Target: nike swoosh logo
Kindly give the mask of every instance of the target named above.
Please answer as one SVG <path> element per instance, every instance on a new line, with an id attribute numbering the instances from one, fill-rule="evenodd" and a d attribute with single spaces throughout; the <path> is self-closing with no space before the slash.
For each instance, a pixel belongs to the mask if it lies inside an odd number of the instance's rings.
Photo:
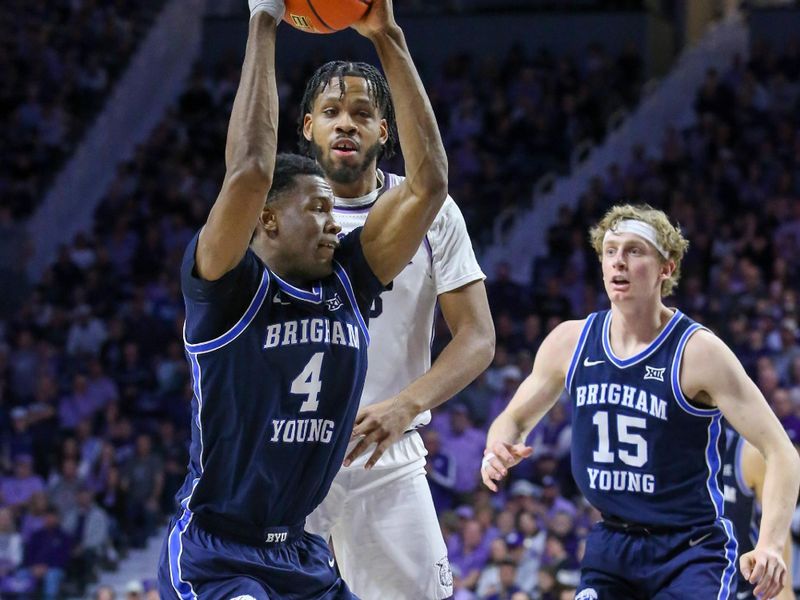
<path id="1" fill-rule="evenodd" d="M 601 364 L 605 362 L 604 360 L 598 360 L 590 361 L 588 357 L 584 359 L 583 364 L 584 367 L 588 367 L 595 366 Z"/>
<path id="2" fill-rule="evenodd" d="M 711 536 L 711 533 L 708 533 L 696 539 L 694 539 L 689 541 L 689 547 L 693 547 L 700 543 L 706 539 Z"/>
<path id="3" fill-rule="evenodd" d="M 335 559 L 332 557 L 328 559 L 328 563 L 331 568 L 333 568 L 335 563 Z"/>
<path id="4" fill-rule="evenodd" d="M 750 598 L 751 596 L 750 592 L 749 591 L 747 592 L 738 592 L 736 595 L 737 599 L 741 599 Z"/>

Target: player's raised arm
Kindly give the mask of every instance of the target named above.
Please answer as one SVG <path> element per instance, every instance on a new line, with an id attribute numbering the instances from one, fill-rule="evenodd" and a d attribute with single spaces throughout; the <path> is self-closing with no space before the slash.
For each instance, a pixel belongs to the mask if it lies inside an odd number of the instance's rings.
<path id="1" fill-rule="evenodd" d="M 374 0 L 367 16 L 354 26 L 357 31 L 371 40 L 375 47 L 388 81 L 395 108 L 398 132 L 404 156 L 406 177 L 402 183 L 386 192 L 371 211 L 361 235 L 361 241 L 365 257 L 376 276 L 384 283 L 391 281 L 406 265 L 416 251 L 447 196 L 447 161 L 442 141 L 431 105 L 412 60 L 402 31 L 394 19 L 391 0 Z"/>
<path id="2" fill-rule="evenodd" d="M 545 339 L 537 352 L 531 374 L 524 380 L 506 407 L 489 428 L 481 473 L 484 484 L 492 490 L 497 491 L 495 482 L 505 477 L 509 468 L 517 464 L 532 453 L 532 449 L 524 444 L 529 433 L 556 402 L 564 389 L 566 375 L 570 360 L 585 321 L 567 321 L 556 327 Z"/>
<path id="3" fill-rule="evenodd" d="M 736 357 L 725 344 L 710 332 L 702 330 L 692 336 L 687 344 L 681 368 L 680 382 L 684 394 L 689 398 L 703 398 L 707 395 L 733 427 L 764 456 L 766 464 L 763 486 L 763 512 L 758 542 L 755 549 L 740 558 L 740 566 L 745 577 L 756 586 L 755 593 L 760 597 L 773 598 L 787 582 L 783 552 L 800 485 L 800 458 L 784 430 L 755 383 L 749 378 Z"/>
<path id="4" fill-rule="evenodd" d="M 277 144 L 278 101 L 274 62 L 276 27 L 284 11 L 284 0 L 250 0 L 251 15 L 248 38 L 239 86 L 234 102 L 228 130 L 225 153 L 226 172 L 220 193 L 199 236 L 195 258 L 198 275 L 207 280 L 216 280 L 237 265 L 244 255 L 264 204 L 272 180 Z"/>

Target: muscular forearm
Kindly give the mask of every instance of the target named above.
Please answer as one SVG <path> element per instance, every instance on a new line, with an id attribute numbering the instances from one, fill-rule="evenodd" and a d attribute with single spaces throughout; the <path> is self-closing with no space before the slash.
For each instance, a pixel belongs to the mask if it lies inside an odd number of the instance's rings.
<path id="1" fill-rule="evenodd" d="M 274 35 L 269 37 L 266 33 L 276 28 L 275 19 L 265 12 L 258 12 L 250 21 L 250 28 L 240 82 L 233 106 L 227 135 L 225 156 L 228 173 L 254 168 L 268 178 L 272 177 L 277 144 L 278 106 L 274 70 Z"/>
<path id="2" fill-rule="evenodd" d="M 402 30 L 395 25 L 370 36 L 386 74 L 395 107 L 397 126 L 405 164 L 406 183 L 415 195 L 423 198 L 441 195 L 447 189 L 447 161 L 444 148 L 434 114 L 427 95 L 419 91 L 424 89 L 407 47 Z"/>
<path id="3" fill-rule="evenodd" d="M 462 390 L 490 365 L 494 352 L 493 335 L 485 335 L 476 329 L 457 333 L 443 350 L 428 372 L 410 384 L 401 394 L 413 409 L 414 414 L 435 408 Z"/>
<path id="4" fill-rule="evenodd" d="M 800 459 L 792 446 L 787 444 L 787 448 L 781 450 L 779 454 L 767 456 L 763 493 L 763 511 L 759 533 L 759 545 L 763 544 L 780 548 L 785 546 L 792 517 L 794 512 L 800 485 Z"/>

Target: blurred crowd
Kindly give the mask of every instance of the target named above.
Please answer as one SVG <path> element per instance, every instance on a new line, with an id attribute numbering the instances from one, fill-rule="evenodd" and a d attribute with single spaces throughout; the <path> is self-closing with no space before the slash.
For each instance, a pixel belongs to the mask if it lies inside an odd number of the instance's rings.
<path id="1" fill-rule="evenodd" d="M 0 158 L 0 195 L 17 216 L 26 216 L 34 210 L 64 159 L 68 157 L 103 104 L 111 87 L 130 57 L 138 41 L 154 19 L 164 0 L 141 0 L 134 2 L 119 0 L 53 0 L 46 2 L 32 2 L 25 0 L 5 0 L 0 17 L 0 77 L 4 83 L 0 91 L 0 144 L 4 150 Z"/>
<path id="2" fill-rule="evenodd" d="M 658 158 L 637 149 L 595 182 L 574 211 L 565 209 L 548 235 L 549 255 L 538 260 L 529 286 L 515 284 L 502 264 L 487 285 L 499 340 L 493 365 L 456 398 L 437 411 L 424 436 L 430 453 L 428 471 L 454 571 L 458 600 L 479 598 L 557 600 L 572 599 L 584 533 L 598 515 L 580 498 L 569 474 L 570 417 L 568 404 L 560 403 L 531 435 L 536 457 L 520 465 L 497 496 L 477 486 L 485 429 L 529 371 L 541 338 L 559 322 L 605 306 L 598 265 L 586 242 L 586 227 L 613 202 L 631 199 L 667 209 L 692 242 L 675 303 L 723 337 L 733 347 L 796 442 L 800 433 L 800 366 L 798 280 L 800 237 L 800 138 L 798 134 L 800 55 L 795 45 L 779 56 L 757 44 L 750 60 L 739 59 L 725 73 L 710 72 L 694 103 L 700 119 L 689 131 L 668 131 Z M 204 220 L 224 174 L 223 153 L 228 116 L 238 82 L 239 60 L 196 69 L 182 97 L 130 161 L 120 166 L 90 230 L 63 246 L 52 266 L 15 302 L 0 302 L 0 596 L 60 598 L 82 594 L 104 569 L 113 569 L 131 548 L 142 547 L 174 509 L 173 496 L 185 473 L 192 392 L 182 346 L 183 306 L 177 276 L 184 247 Z M 506 57 L 455 56 L 426 79 L 450 157 L 451 193 L 462 208 L 477 246 L 487 241 L 493 216 L 501 206 L 527 201 L 533 183 L 543 172 L 566 170 L 571 153 L 583 139 L 601 140 L 610 114 L 636 103 L 643 76 L 640 57 L 633 47 L 612 58 L 601 46 L 591 45 L 577 58 L 552 56 L 543 50 L 531 55 L 516 45 Z M 22 290 L 26 240 L 20 222 L 58 165 L 48 150 L 55 126 L 41 115 L 61 112 L 63 140 L 75 137 L 99 106 L 121 64 L 107 65 L 111 53 L 88 56 L 113 29 L 115 46 L 134 47 L 133 20 L 118 18 L 119 1 L 57 2 L 58 14 L 75 21 L 74 28 L 46 27 L 27 3 L 31 24 L 15 32 L 0 18 L 8 35 L 0 46 L 0 71 L 19 79 L 35 58 L 37 69 L 54 67 L 34 80 L 65 77 L 58 86 L 7 86 L 1 101 L 6 106 L 7 164 L 0 171 L 0 193 L 15 200 L 0 207 L 0 280 Z M 317 64 L 279 74 L 281 150 L 296 150 L 298 109 L 306 77 Z M 105 83 L 83 101 L 84 69 L 105 69 Z M 127 596 L 135 600 L 156 592 L 133 581 Z M 149 18 L 158 3 L 145 2 L 141 18 Z M 98 590 L 97 598 L 114 598 L 109 590 Z M 403 171 L 397 159 L 386 170 Z M 437 348 L 447 337 L 439 331 Z"/>

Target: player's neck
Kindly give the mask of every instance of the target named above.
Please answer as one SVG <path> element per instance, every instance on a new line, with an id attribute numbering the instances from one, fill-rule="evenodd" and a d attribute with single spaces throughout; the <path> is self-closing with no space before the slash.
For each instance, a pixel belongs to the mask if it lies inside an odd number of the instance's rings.
<path id="1" fill-rule="evenodd" d="M 632 303 L 627 305 L 612 305 L 612 316 L 610 332 L 612 346 L 619 357 L 634 353 L 635 349 L 639 346 L 648 344 L 655 339 L 675 312 L 666 306 L 659 300 L 656 304 L 636 305 Z"/>
<path id="2" fill-rule="evenodd" d="M 278 254 L 270 252 L 268 249 L 258 244 L 252 244 L 251 247 L 256 254 L 272 273 L 291 285 L 301 289 L 310 289 L 315 280 L 298 272 L 296 268 L 291 262 L 284 259 Z"/>
<path id="3" fill-rule="evenodd" d="M 337 198 L 360 198 L 369 194 L 375 190 L 379 185 L 377 170 L 374 164 L 366 170 L 358 180 L 350 183 L 342 183 L 328 180 L 334 193 Z"/>

